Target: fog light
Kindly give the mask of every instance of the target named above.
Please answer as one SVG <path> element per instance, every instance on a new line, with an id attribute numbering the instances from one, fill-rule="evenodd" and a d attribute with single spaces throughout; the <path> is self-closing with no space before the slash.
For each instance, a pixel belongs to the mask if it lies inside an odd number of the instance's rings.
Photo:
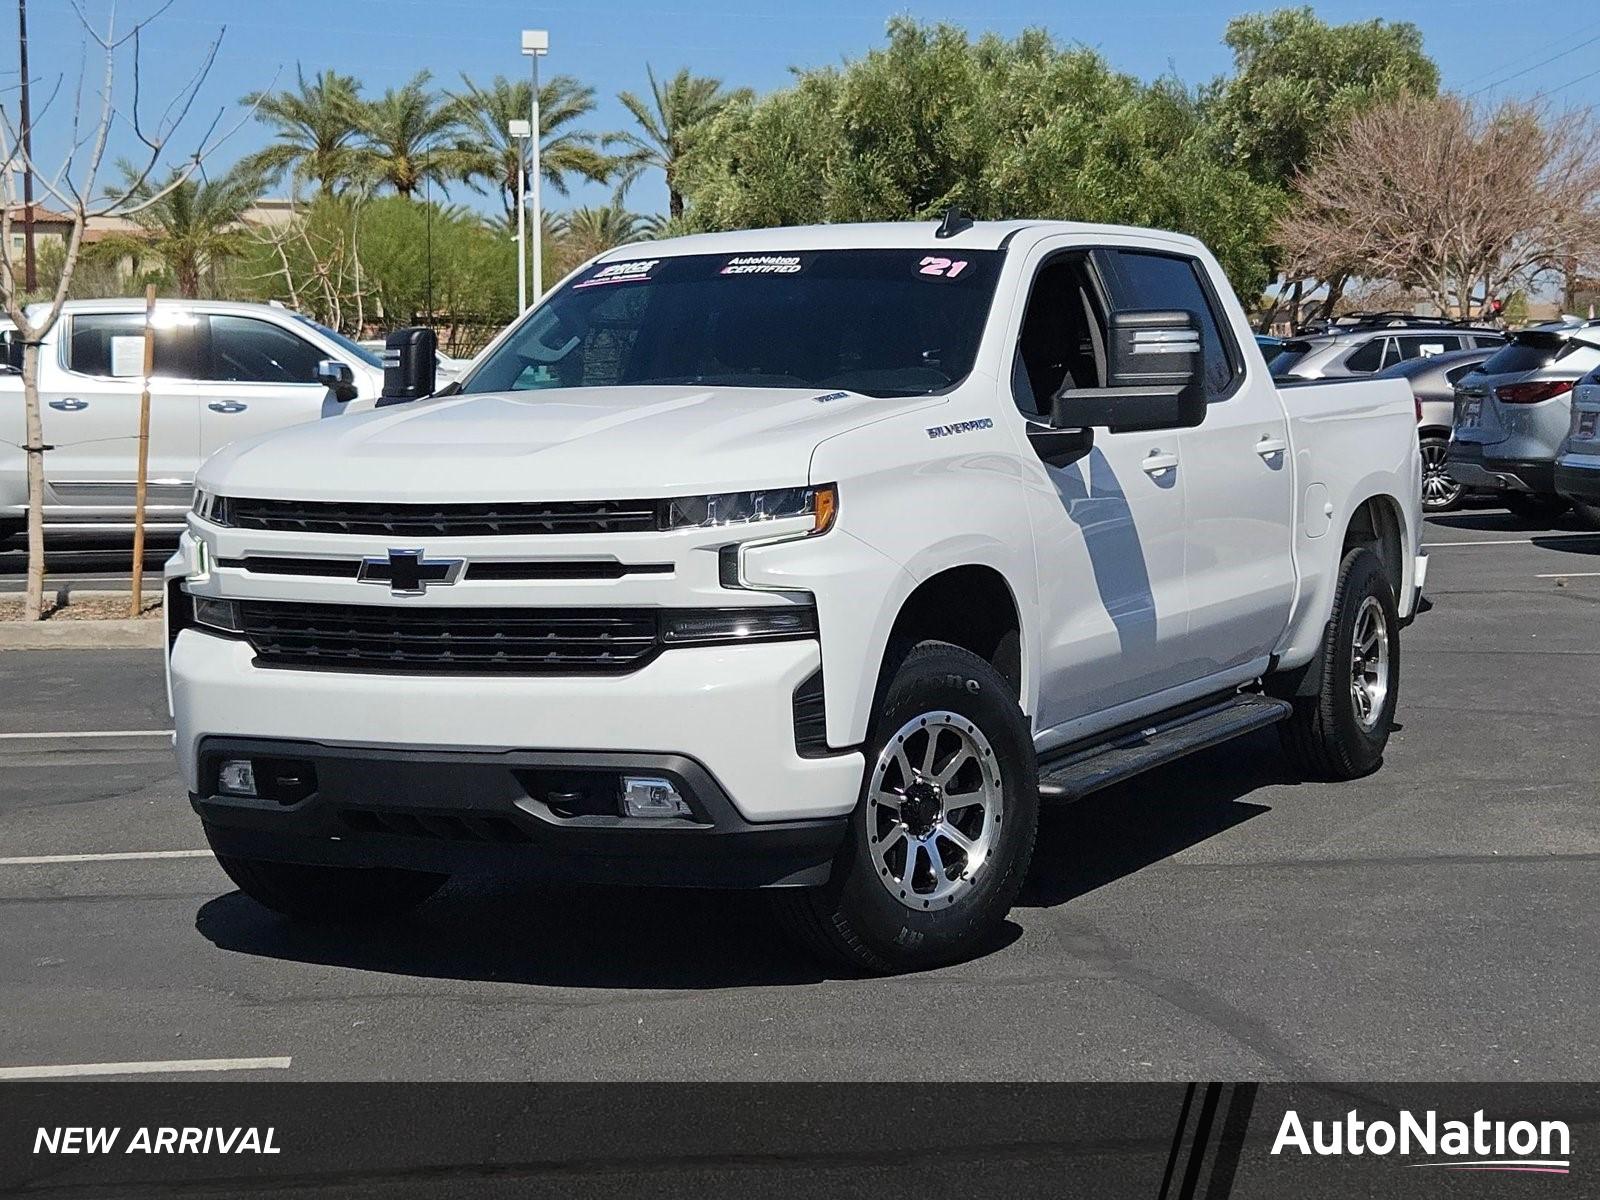
<path id="1" fill-rule="evenodd" d="M 253 766 L 250 760 L 228 760 L 223 762 L 219 770 L 218 787 L 221 792 L 238 796 L 253 797 L 257 796 Z"/>
<path id="2" fill-rule="evenodd" d="M 624 814 L 629 817 L 657 818 L 662 817 L 691 816 L 691 810 L 671 781 L 660 777 L 638 777 L 624 776 L 622 780 L 622 799 Z"/>

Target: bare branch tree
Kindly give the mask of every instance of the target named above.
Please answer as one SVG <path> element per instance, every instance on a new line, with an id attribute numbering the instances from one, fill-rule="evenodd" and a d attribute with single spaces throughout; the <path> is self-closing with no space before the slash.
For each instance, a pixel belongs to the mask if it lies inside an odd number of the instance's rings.
<path id="1" fill-rule="evenodd" d="M 119 31 L 114 6 L 102 29 L 95 26 L 75 0 L 71 6 L 84 32 L 85 48 L 74 93 L 74 112 L 59 168 L 45 172 L 27 153 L 21 129 L 4 102 L 0 102 L 0 303 L 15 327 L 12 338 L 20 344 L 25 411 L 23 450 L 26 462 L 29 565 L 24 615 L 36 620 L 42 612 L 44 575 L 42 516 L 45 453 L 38 388 L 39 345 L 59 319 L 78 264 L 88 223 L 94 218 L 129 215 L 158 202 L 197 171 L 206 157 L 252 115 L 253 109 L 220 133 L 227 108 L 220 109 L 162 187 L 144 187 L 166 160 L 174 137 L 186 120 L 215 61 L 223 32 L 213 41 L 186 82 L 170 98 L 152 125 L 142 114 L 141 34 L 173 1 L 167 0 L 148 16 Z M 11 225 L 19 211 L 17 180 L 30 169 L 46 197 L 68 220 L 63 262 L 53 291 L 40 303 L 27 305 L 11 242 Z M 99 175 L 114 131 L 125 126 L 143 149 L 129 176 L 113 190 L 102 187 Z M 128 111 L 118 109 L 114 88 L 120 59 L 131 59 L 132 95 Z M 84 95 L 90 76 L 90 43 L 101 55 L 98 104 Z M 60 93 L 59 80 L 50 99 Z"/>
<path id="2" fill-rule="evenodd" d="M 1595 116 L 1587 109 L 1553 112 L 1535 103 L 1513 100 L 1483 111 L 1459 97 L 1405 97 L 1358 115 L 1294 184 L 1297 204 L 1277 227 L 1276 239 L 1290 260 L 1323 279 L 1355 276 L 1420 290 L 1445 314 L 1480 316 L 1494 299 L 1534 285 L 1547 273 L 1580 270 L 1600 260 L 1600 156 Z"/>

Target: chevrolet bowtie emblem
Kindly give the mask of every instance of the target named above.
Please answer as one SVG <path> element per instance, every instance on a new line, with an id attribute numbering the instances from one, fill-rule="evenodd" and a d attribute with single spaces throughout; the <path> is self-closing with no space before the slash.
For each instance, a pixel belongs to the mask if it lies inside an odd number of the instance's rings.
<path id="1" fill-rule="evenodd" d="M 426 559 L 421 549 L 390 549 L 385 557 L 363 558 L 357 577 L 359 582 L 388 585 L 393 595 L 423 595 L 429 585 L 448 585 L 457 582 L 465 566 L 465 559 Z"/>

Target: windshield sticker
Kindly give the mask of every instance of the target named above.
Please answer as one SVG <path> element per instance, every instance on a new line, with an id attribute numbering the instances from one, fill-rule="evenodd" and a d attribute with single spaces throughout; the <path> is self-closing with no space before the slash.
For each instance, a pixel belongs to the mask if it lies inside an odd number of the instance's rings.
<path id="1" fill-rule="evenodd" d="M 845 391 L 835 391 L 813 397 L 814 402 L 821 404 L 829 403 L 838 400 L 847 398 L 850 394 Z"/>
<path id="2" fill-rule="evenodd" d="M 580 288 L 601 285 L 648 280 L 651 272 L 661 260 L 655 259 L 613 263 L 603 267 L 591 277 L 573 286 Z"/>
<path id="3" fill-rule="evenodd" d="M 950 279 L 957 278 L 969 265 L 969 260 L 953 260 L 948 258 L 935 256 L 926 256 L 921 259 L 918 268 L 919 275 Z"/>
<path id="4" fill-rule="evenodd" d="M 995 424 L 993 418 L 983 418 L 958 422 L 951 424 L 932 427 L 928 427 L 926 431 L 930 439 L 934 439 L 981 430 L 992 428 Z"/>
<path id="5" fill-rule="evenodd" d="M 791 274 L 799 273 L 802 269 L 801 259 L 799 255 L 742 255 L 731 258 L 719 272 L 723 275 L 758 275 Z"/>

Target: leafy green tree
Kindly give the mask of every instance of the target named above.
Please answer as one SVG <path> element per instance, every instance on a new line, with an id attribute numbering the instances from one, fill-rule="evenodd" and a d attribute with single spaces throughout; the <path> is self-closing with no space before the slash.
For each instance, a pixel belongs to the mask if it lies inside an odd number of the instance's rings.
<path id="1" fill-rule="evenodd" d="M 357 161 L 358 127 L 361 107 L 359 83 L 352 77 L 326 69 L 309 82 L 297 67 L 297 88 L 273 93 L 254 92 L 244 97 L 243 103 L 256 106 L 256 119 L 275 128 L 275 141 L 245 160 L 271 182 L 288 173 L 293 177 L 313 180 L 325 191 L 332 191 L 353 175 Z"/>
<path id="2" fill-rule="evenodd" d="M 693 75 L 687 67 L 679 70 L 670 80 L 659 81 L 647 64 L 650 93 L 648 99 L 626 90 L 617 97 L 638 125 L 638 132 L 628 131 L 612 135 L 609 141 L 627 148 L 624 160 L 629 169 L 628 182 L 645 168 L 654 167 L 664 171 L 669 199 L 669 215 L 676 219 L 684 214 L 684 199 L 678 178 L 681 162 L 693 147 L 696 135 L 705 124 L 727 108 L 750 101 L 752 94 L 748 89 L 727 90 L 720 79 Z"/>
<path id="3" fill-rule="evenodd" d="M 619 194 L 607 205 L 575 208 L 559 214 L 553 219 L 551 230 L 555 261 L 554 272 L 557 278 L 594 256 L 612 248 L 649 236 L 650 223 L 638 214 L 626 211 Z"/>
<path id="4" fill-rule="evenodd" d="M 1304 167 L 1319 144 L 1363 110 L 1407 92 L 1430 97 L 1437 92 L 1440 72 L 1424 51 L 1422 34 L 1414 24 L 1377 19 L 1340 25 L 1327 24 L 1308 6 L 1233 18 L 1223 38 L 1234 54 L 1234 75 L 1211 85 L 1207 117 L 1219 151 L 1260 181 L 1284 186 Z"/>
<path id="5" fill-rule="evenodd" d="M 1148 224 L 1196 234 L 1211 244 L 1243 294 L 1254 294 L 1268 278 L 1265 251 L 1275 195 L 1237 167 L 1216 160 L 1208 146 L 1201 99 L 1170 79 L 1150 85 L 1112 69 L 1095 50 L 1059 47 L 1043 31 L 1028 31 L 1011 41 L 992 35 L 973 40 L 956 27 L 895 20 L 886 46 L 839 67 L 799 73 L 794 85 L 717 115 L 705 127 L 684 167 L 690 222 L 706 229 L 830 221 L 932 219 L 953 203 L 983 218 L 1038 217 Z"/>
<path id="6" fill-rule="evenodd" d="M 514 215 L 519 174 L 528 185 L 526 162 L 522 145 L 508 136 L 509 123 L 514 119 L 526 120 L 530 114 L 532 81 L 510 81 L 498 75 L 486 86 L 479 86 L 463 73 L 464 92 L 451 94 L 463 132 L 463 176 L 500 192 L 506 213 Z M 560 195 L 568 195 L 570 175 L 594 182 L 606 182 L 616 163 L 599 149 L 600 137 L 575 125 L 595 109 L 594 89 L 565 74 L 541 82 L 539 102 L 541 179 Z"/>
<path id="7" fill-rule="evenodd" d="M 374 185 L 392 187 L 399 196 L 409 197 L 430 180 L 442 186 L 464 174 L 471 154 L 454 139 L 460 128 L 458 107 L 427 86 L 432 76 L 428 70 L 420 71 L 401 87 L 386 90 L 382 97 L 361 105 L 357 123 L 364 142 L 357 152 L 357 174 Z"/>
<path id="8" fill-rule="evenodd" d="M 126 184 L 118 196 L 137 203 L 160 197 L 132 212 L 129 218 L 144 235 L 122 234 L 104 239 L 94 250 L 98 258 L 130 256 L 136 264 L 147 264 L 153 259 L 169 272 L 181 297 L 196 299 L 218 265 L 244 254 L 252 238 L 243 218 L 262 192 L 264 177 L 260 168 L 247 160 L 217 179 L 205 179 L 193 174 L 173 185 L 171 180 L 152 182 L 127 162 L 119 164 Z"/>

